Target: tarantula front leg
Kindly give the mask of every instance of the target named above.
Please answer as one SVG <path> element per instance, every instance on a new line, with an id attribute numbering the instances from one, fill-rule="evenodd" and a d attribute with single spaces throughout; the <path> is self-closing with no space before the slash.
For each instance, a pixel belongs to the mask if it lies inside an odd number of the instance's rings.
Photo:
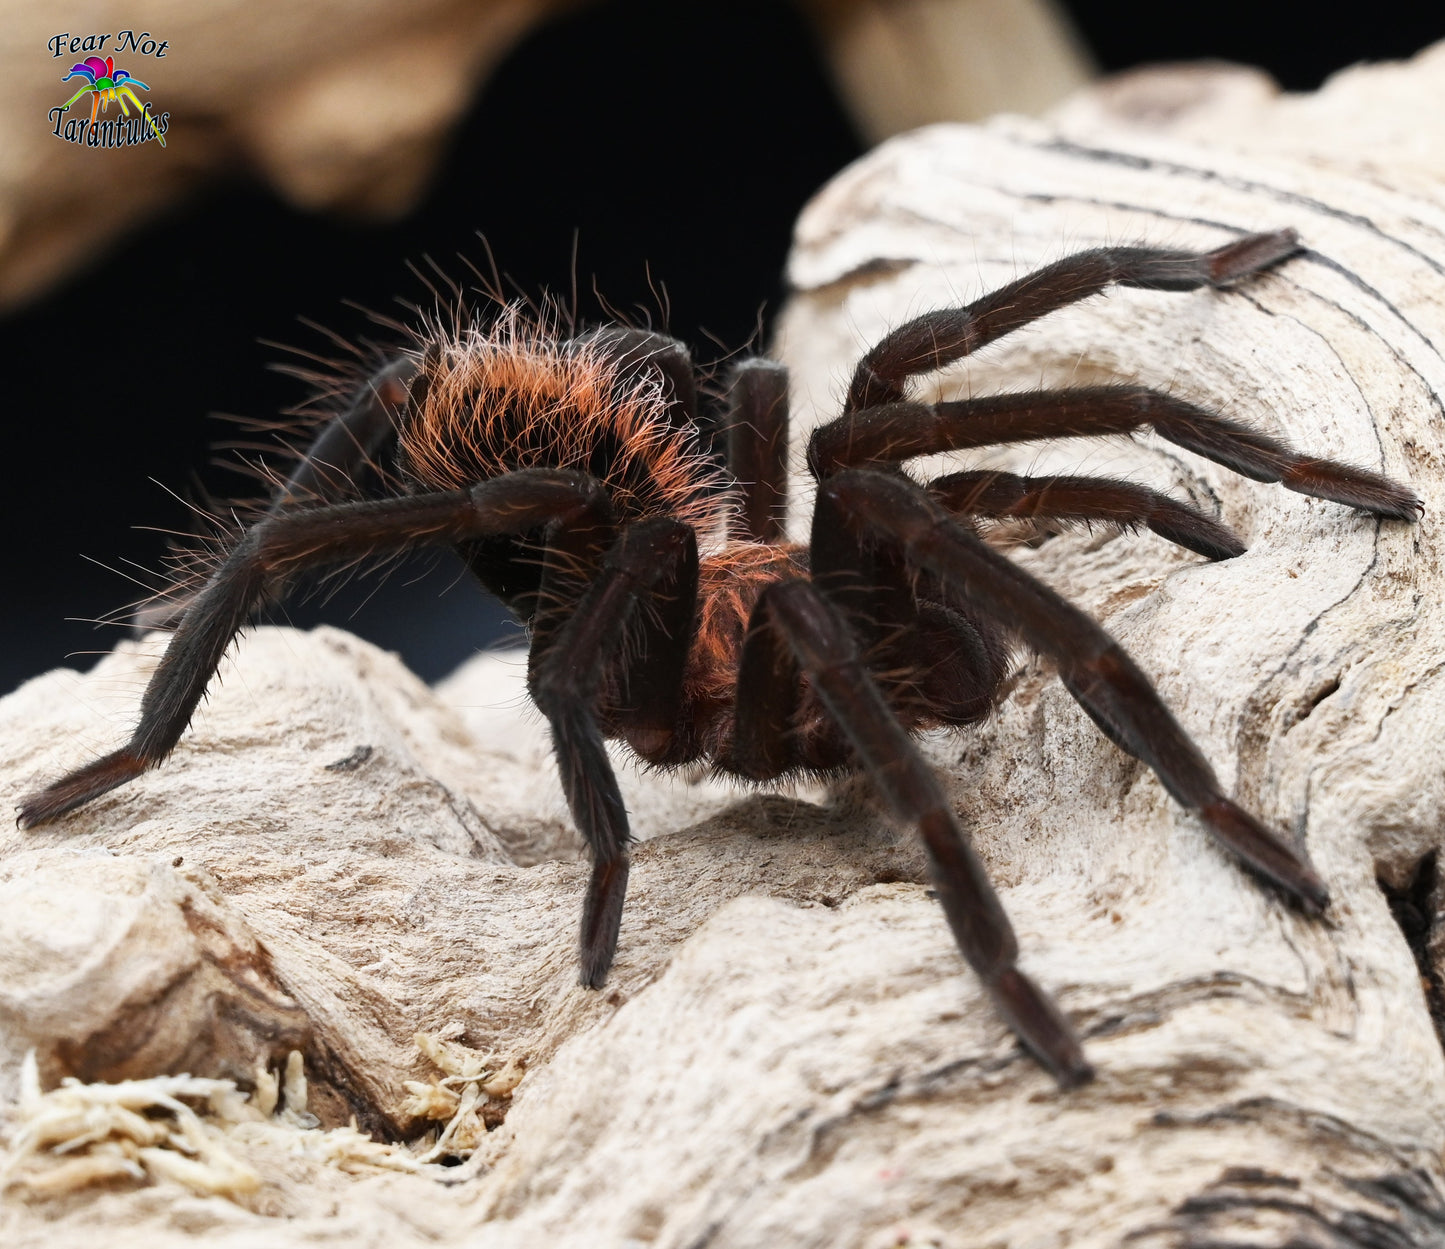
<path id="1" fill-rule="evenodd" d="M 1027 477 L 1003 472 L 983 470 L 954 473 L 928 482 L 928 493 L 953 514 L 998 519 L 1008 518 L 1108 524 L 1126 528 L 1145 526 L 1168 541 L 1216 561 L 1230 559 L 1247 549 L 1234 532 L 1192 506 L 1161 493 L 1128 481 L 1082 476 L 1051 476 Z"/>
<path id="2" fill-rule="evenodd" d="M 593 478 L 571 470 L 527 469 L 478 484 L 467 490 L 314 507 L 271 516 L 250 529 L 192 602 L 151 679 L 142 700 L 140 721 L 127 745 L 22 799 L 18 823 L 29 827 L 58 816 L 130 780 L 157 764 L 169 753 L 184 730 L 228 646 L 259 599 L 298 572 L 330 563 L 385 554 L 417 545 L 465 542 L 492 535 L 521 533 L 595 513 L 604 490 Z"/>
<path id="3" fill-rule="evenodd" d="M 1139 386 L 1112 386 L 1007 394 L 933 404 L 894 402 L 844 416 L 818 428 L 808 443 L 808 464 L 819 478 L 846 468 L 893 463 L 923 455 L 982 446 L 1063 437 L 1128 434 L 1147 424 L 1163 438 L 1255 480 L 1280 483 L 1290 490 L 1342 503 L 1393 519 L 1415 520 L 1423 506 L 1411 492 L 1382 474 L 1321 458 L 1301 455 L 1274 438 L 1194 404 Z"/>
<path id="4" fill-rule="evenodd" d="M 1209 252 L 1137 247 L 1109 247 L 1080 252 L 1043 267 L 963 307 L 936 310 L 909 321 L 886 335 L 859 361 L 851 383 L 844 411 L 848 412 L 902 400 L 907 378 L 941 369 L 1009 333 L 1049 313 L 1117 285 L 1172 291 L 1225 286 L 1278 264 L 1301 250 L 1296 232 L 1290 229 L 1246 236 Z"/>
<path id="5" fill-rule="evenodd" d="M 796 700 L 800 667 L 895 817 L 917 827 L 925 847 L 934 884 L 959 949 L 980 978 L 1008 1025 L 1065 1089 L 1088 1081 L 1094 1074 L 1071 1027 L 1052 999 L 1017 967 L 1018 947 L 1012 927 L 982 864 L 959 825 L 942 788 L 871 678 L 844 618 L 811 582 L 796 580 L 771 585 L 758 600 L 749 623 L 738 684 L 737 735 L 740 750 L 758 767 L 781 764 L 788 758 L 789 713 Z"/>
<path id="6" fill-rule="evenodd" d="M 614 959 L 629 870 L 627 812 L 605 749 L 597 716 L 606 678 L 622 655 L 626 630 L 638 615 L 661 602 L 663 613 L 690 626 L 680 630 L 681 648 L 663 653 L 661 671 L 651 677 L 624 676 L 623 689 L 643 696 L 640 711 L 646 723 L 671 707 L 674 718 L 696 593 L 697 544 L 691 528 L 668 518 L 655 518 L 630 524 L 605 557 L 599 575 L 540 656 L 533 655 L 531 695 L 548 720 L 569 809 L 594 858 L 580 934 L 581 983 L 600 988 Z M 646 652 L 634 658 L 631 667 L 646 667 L 650 656 Z M 670 580 L 674 593 L 664 596 L 658 592 Z M 664 689 L 670 679 L 677 691 Z"/>
<path id="7" fill-rule="evenodd" d="M 1303 854 L 1223 795 L 1212 769 L 1129 655 L 1091 618 L 954 522 L 922 488 L 897 474 L 854 469 L 828 479 L 818 487 L 853 525 L 899 545 L 909 565 L 931 574 L 947 593 L 1019 635 L 1032 649 L 1057 661 L 1064 685 L 1113 742 L 1151 766 L 1175 801 L 1200 813 L 1214 835 L 1250 867 L 1312 913 L 1328 905 L 1328 889 Z"/>
<path id="8" fill-rule="evenodd" d="M 681 704 L 683 675 L 693 636 L 698 582 L 697 542 L 692 540 L 674 568 L 657 570 L 664 581 L 648 598 L 646 608 L 628 623 L 628 662 L 618 671 L 610 705 L 609 730 L 619 733 L 638 754 L 654 764 L 668 762 Z M 530 617 L 529 683 L 536 683 L 560 636 L 575 617 L 581 600 L 604 573 L 618 535 L 609 510 L 586 525 L 579 519 L 551 527 L 546 536 L 536 608 Z"/>

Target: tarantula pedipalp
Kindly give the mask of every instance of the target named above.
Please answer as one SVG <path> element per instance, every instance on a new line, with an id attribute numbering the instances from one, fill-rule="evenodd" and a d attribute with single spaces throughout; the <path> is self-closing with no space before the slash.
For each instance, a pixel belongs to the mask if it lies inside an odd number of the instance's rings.
<path id="1" fill-rule="evenodd" d="M 1198 406 L 1137 386 L 1034 392 L 929 404 L 908 401 L 906 384 L 1043 315 L 1116 283 L 1172 291 L 1227 285 L 1283 261 L 1299 249 L 1292 231 L 1245 236 L 1211 252 L 1109 247 L 1064 258 L 967 306 L 928 313 L 891 332 L 858 363 L 842 415 L 812 435 L 807 462 L 819 483 L 809 546 L 785 542 L 787 377 L 780 365 L 752 359 L 733 371 L 725 453 L 712 455 L 701 436 L 694 368 L 683 345 L 655 333 L 610 326 L 560 342 L 516 309 L 456 335 L 427 328 L 332 418 L 275 498 L 193 596 L 143 697 L 139 725 L 126 745 L 24 799 L 21 823 L 46 822 L 159 765 L 184 731 L 223 654 L 256 605 L 304 570 L 430 544 L 453 544 L 478 578 L 530 628 L 529 690 L 548 721 L 569 808 L 593 856 L 579 939 L 582 983 L 600 987 L 616 951 L 628 870 L 628 818 L 603 742 L 618 737 L 646 762 L 665 768 L 702 760 L 718 771 L 764 784 L 792 773 L 866 772 L 889 810 L 917 828 L 954 938 L 1015 1033 L 1065 1087 L 1092 1074 L 1069 1021 L 1019 967 L 1016 939 L 979 859 L 911 735 L 922 728 L 969 725 L 990 713 L 1005 679 L 1011 637 L 1052 658 L 1068 690 L 1111 741 L 1151 766 L 1166 787 L 1251 869 L 1308 912 L 1323 911 L 1329 894 L 1304 853 L 1236 805 L 1130 657 L 1093 621 L 982 541 L 974 518 L 1020 516 L 1140 525 L 1213 560 L 1244 549 L 1228 529 L 1187 504 L 1125 481 L 961 471 L 921 485 L 899 467 L 912 457 L 966 447 L 1071 435 L 1126 434 L 1143 427 L 1245 475 L 1400 520 L 1414 520 L 1421 505 L 1405 488 L 1374 472 L 1296 454 L 1276 440 Z"/>

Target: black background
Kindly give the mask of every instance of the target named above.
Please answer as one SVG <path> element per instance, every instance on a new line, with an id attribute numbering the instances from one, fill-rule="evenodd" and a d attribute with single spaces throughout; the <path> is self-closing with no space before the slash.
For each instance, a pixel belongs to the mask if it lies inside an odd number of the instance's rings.
<path id="1" fill-rule="evenodd" d="M 388 311 L 396 296 L 422 297 L 404 262 L 429 254 L 457 272 L 456 253 L 481 257 L 476 231 L 484 231 L 503 268 L 527 289 L 568 290 L 574 231 L 580 235 L 579 272 L 619 308 L 658 308 L 657 284 L 666 286 L 670 329 L 711 357 L 756 335 L 783 296 L 779 280 L 793 218 L 809 195 L 861 150 L 803 21 L 784 0 L 615 0 L 584 9 L 532 34 L 489 81 L 453 138 L 451 153 L 423 205 L 402 222 L 374 228 L 300 215 L 244 182 L 219 187 L 129 238 L 101 263 L 6 321 L 5 583 L 9 588 L 0 658 L 0 692 L 59 662 L 88 666 L 87 652 L 108 650 L 121 631 L 89 624 L 136 594 L 123 575 L 130 563 L 156 568 L 165 545 L 156 528 L 187 526 L 185 509 L 165 488 L 183 492 L 196 480 L 219 496 L 241 493 L 244 481 L 211 463 L 210 445 L 232 433 L 210 413 L 268 416 L 302 397 L 299 385 L 266 369 L 281 354 L 257 340 L 320 345 L 296 320 L 298 313 L 354 336 L 366 322 L 341 299 Z M 1264 66 L 1289 89 L 1310 90 L 1333 70 L 1360 60 L 1407 56 L 1445 33 L 1445 20 L 1422 2 L 1343 7 L 1326 22 L 1318 5 L 1271 3 L 1187 5 L 1188 21 L 1155 4 L 1078 0 L 1067 6 L 1104 70 L 1167 59 L 1223 58 Z M 331 619 L 397 651 L 432 680 L 504 630 L 497 610 L 445 561 L 351 584 L 329 601 L 290 606 L 286 618 L 302 624 Z M 127 291 L 123 317 L 109 309 L 105 292 Z"/>

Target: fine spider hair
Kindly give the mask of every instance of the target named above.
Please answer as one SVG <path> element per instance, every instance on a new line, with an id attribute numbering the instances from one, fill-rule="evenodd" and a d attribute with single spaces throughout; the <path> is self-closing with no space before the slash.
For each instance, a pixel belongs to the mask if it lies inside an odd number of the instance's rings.
<path id="1" fill-rule="evenodd" d="M 548 722 L 569 810 L 592 855 L 580 933 L 581 983 L 601 987 L 615 956 L 629 868 L 629 821 L 603 741 L 620 738 L 646 763 L 667 769 L 700 762 L 719 773 L 763 784 L 798 774 L 866 773 L 886 809 L 921 836 L 934 886 L 958 945 L 1011 1029 L 1064 1088 L 1093 1075 L 1073 1028 L 1050 996 L 1021 971 L 1013 929 L 958 816 L 913 740 L 919 730 L 981 721 L 1003 695 L 1015 640 L 1054 661 L 1065 687 L 1114 745 L 1150 765 L 1174 800 L 1194 812 L 1247 869 L 1310 915 L 1326 909 L 1329 893 L 1303 849 L 1235 804 L 1135 662 L 1094 621 L 980 539 L 979 519 L 1008 517 L 1141 527 L 1214 561 L 1244 551 L 1233 532 L 1188 503 L 1122 480 L 971 471 L 919 483 L 902 470 L 908 459 L 942 451 L 1065 436 L 1129 434 L 1141 427 L 1246 476 L 1404 522 L 1418 518 L 1421 502 L 1379 473 L 1293 452 L 1279 440 L 1187 401 L 1133 384 L 1017 393 L 933 403 L 910 401 L 906 386 L 1043 315 L 1114 285 L 1176 291 L 1227 286 L 1278 264 L 1301 250 L 1293 231 L 1251 234 L 1209 252 L 1111 246 L 1070 255 L 967 305 L 925 313 L 885 335 L 856 366 L 841 415 L 812 433 L 806 462 L 818 485 L 809 545 L 786 541 L 787 373 L 778 363 L 749 358 L 732 367 L 721 446 L 713 450 L 700 409 L 696 370 L 683 344 L 650 330 L 607 326 L 563 337 L 544 317 L 507 305 L 486 325 L 433 320 L 350 394 L 338 397 L 329 420 L 250 526 L 178 605 L 179 625 L 142 698 L 139 723 L 127 744 L 24 798 L 19 821 L 28 827 L 54 819 L 159 765 L 180 738 L 232 640 L 259 605 L 307 570 L 387 557 L 423 545 L 448 545 L 529 630 L 528 690 Z"/>

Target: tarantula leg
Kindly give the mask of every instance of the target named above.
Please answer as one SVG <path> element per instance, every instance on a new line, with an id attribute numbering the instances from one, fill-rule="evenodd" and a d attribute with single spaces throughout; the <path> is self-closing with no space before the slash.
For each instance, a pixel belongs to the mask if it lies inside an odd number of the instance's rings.
<path id="1" fill-rule="evenodd" d="M 745 634 L 734 690 L 734 732 L 728 768 L 756 781 L 774 780 L 799 763 L 796 722 L 801 706 L 800 672 L 791 647 L 770 618 L 754 607 Z"/>
<path id="2" fill-rule="evenodd" d="M 1080 252 L 1041 268 L 965 306 L 935 310 L 897 327 L 865 354 L 856 367 L 845 406 L 845 413 L 902 399 L 907 378 L 943 368 L 1007 334 L 1047 314 L 1116 285 L 1182 292 L 1207 285 L 1221 287 L 1277 264 L 1302 250 L 1293 229 L 1247 236 L 1209 252 L 1133 247 L 1100 248 Z"/>
<path id="3" fill-rule="evenodd" d="M 695 369 L 688 348 L 678 340 L 651 330 L 615 325 L 603 325 L 569 341 L 568 347 L 598 348 L 616 363 L 620 380 L 631 381 L 652 370 L 660 379 L 669 402 L 669 422 L 675 428 L 687 428 L 696 426 L 698 409 Z"/>
<path id="4" fill-rule="evenodd" d="M 684 676 L 695 633 L 698 601 L 699 563 L 695 535 L 689 530 L 689 537 L 673 564 L 655 584 L 645 610 L 630 630 L 629 661 L 621 673 L 616 699 L 616 711 L 621 734 L 632 748 L 647 761 L 662 763 L 668 760 L 682 706 Z"/>
<path id="5" fill-rule="evenodd" d="M 515 601 L 512 606 L 528 624 L 530 637 L 529 678 L 535 674 L 536 664 L 550 647 L 551 641 L 569 620 L 579 600 L 599 574 L 606 554 L 616 540 L 618 533 L 614 510 L 606 493 L 600 491 L 581 514 L 550 525 L 545 534 L 541 576 L 535 602 Z"/>
<path id="6" fill-rule="evenodd" d="M 1286 488 L 1396 519 L 1415 521 L 1424 506 L 1410 491 L 1379 473 L 1325 459 L 1300 455 L 1280 441 L 1240 423 L 1177 398 L 1137 386 L 1110 386 L 997 395 L 935 404 L 896 402 L 845 416 L 817 429 L 809 443 L 808 463 L 815 476 L 822 477 L 846 468 L 895 463 L 917 456 L 974 447 L 1049 438 L 1127 434 L 1148 424 L 1163 438 L 1257 481 L 1282 483 Z"/>
<path id="7" fill-rule="evenodd" d="M 385 365 L 361 385 L 348 408 L 325 424 L 286 482 L 276 492 L 267 511 L 271 515 L 302 505 L 337 501 L 385 474 L 390 449 L 395 446 L 399 417 L 410 402 L 421 402 L 429 385 L 427 369 L 412 356 L 401 356 Z"/>
<path id="8" fill-rule="evenodd" d="M 569 809 L 594 858 L 580 934 L 581 983 L 595 989 L 604 983 L 615 954 L 629 868 L 628 847 L 630 839 L 626 809 L 606 752 L 598 721 L 597 705 L 605 677 L 622 652 L 627 623 L 638 608 L 648 606 L 660 581 L 687 582 L 687 568 L 696 569 L 696 540 L 690 528 L 669 518 L 655 518 L 630 524 L 608 553 L 598 577 L 534 668 L 530 692 L 548 720 Z"/>
<path id="9" fill-rule="evenodd" d="M 977 855 L 959 825 L 942 789 L 867 671 L 844 619 L 811 582 L 795 580 L 771 585 L 759 599 L 749 625 L 749 640 L 757 630 L 772 628 L 781 634 L 836 724 L 842 730 L 895 818 L 916 825 L 926 850 L 932 879 L 959 949 L 980 978 L 1007 1024 L 1065 1089 L 1092 1079 L 1093 1072 L 1071 1027 L 1054 1002 L 1017 967 L 1018 947 L 1012 927 Z M 741 723 L 748 708 L 739 702 L 739 733 L 751 731 Z"/>
<path id="10" fill-rule="evenodd" d="M 276 490 L 266 514 L 273 515 L 307 504 L 335 502 L 384 475 L 384 463 L 395 444 L 398 415 L 408 400 L 413 379 L 424 385 L 424 376 L 417 380 L 418 364 L 412 357 L 401 357 L 386 365 L 363 384 L 348 408 L 326 423 L 285 483 Z M 140 606 L 131 622 L 136 633 L 175 626 L 195 596 L 191 594 L 165 595 Z"/>
<path id="11" fill-rule="evenodd" d="M 225 651 L 259 599 L 298 572 L 330 563 L 384 554 L 423 544 L 453 543 L 491 535 L 526 532 L 555 520 L 585 514 L 603 491 L 599 483 L 579 472 L 555 469 L 527 469 L 479 484 L 468 490 L 330 505 L 282 513 L 259 522 L 245 535 L 189 607 L 143 694 L 139 724 L 126 746 L 24 798 L 18 813 L 21 826 L 32 826 L 58 816 L 126 782 L 159 763 L 169 753 L 188 724 Z"/>
<path id="12" fill-rule="evenodd" d="M 551 637 L 565 624 L 580 597 L 595 578 L 605 555 L 618 534 L 611 506 L 599 511 L 591 525 L 571 522 L 546 536 L 543 572 L 535 605 L 521 601 L 512 605 L 530 624 L 532 642 L 530 674 L 549 646 Z M 568 351 L 599 351 L 611 360 L 623 385 L 634 383 L 652 372 L 668 400 L 669 422 L 678 429 L 696 426 L 697 402 L 695 371 L 687 347 L 677 340 L 651 330 L 611 325 L 598 327 L 567 342 Z M 474 569 L 491 588 L 486 559 L 474 562 Z M 514 551 L 500 562 L 504 567 L 515 559 Z M 672 718 L 666 721 L 670 736 Z"/>
<path id="13" fill-rule="evenodd" d="M 928 493 L 952 513 L 989 518 L 1012 518 L 1107 524 L 1127 528 L 1143 525 L 1173 543 L 1218 562 L 1244 553 L 1245 545 L 1232 530 L 1188 504 L 1142 486 L 1122 480 L 1073 476 L 1028 477 L 993 471 L 971 471 L 947 475 L 927 483 Z"/>
<path id="14" fill-rule="evenodd" d="M 1328 890 L 1303 853 L 1224 796 L 1212 769 L 1129 655 L 1090 617 L 962 528 L 920 487 L 896 474 L 854 469 L 830 478 L 819 486 L 853 523 L 899 543 L 910 565 L 931 572 L 947 592 L 1019 634 L 1030 648 L 1055 660 L 1068 690 L 1114 742 L 1149 765 L 1175 800 L 1188 809 L 1198 810 L 1214 835 L 1251 868 L 1310 912 L 1320 913 L 1328 904 Z"/>
<path id="15" fill-rule="evenodd" d="M 740 540 L 770 543 L 783 541 L 787 499 L 788 412 L 788 374 L 786 368 L 772 361 L 756 358 L 743 361 L 733 371 L 729 395 L 727 458 L 729 468 L 741 489 L 742 507 L 729 526 L 730 536 Z"/>
<path id="16" fill-rule="evenodd" d="M 860 531 L 845 518 L 827 493 L 820 491 L 814 505 L 810 550 L 811 580 L 843 614 L 863 652 L 869 670 L 900 714 L 912 713 L 958 725 L 975 721 L 992 711 L 1009 666 L 1008 649 L 997 628 L 989 628 L 972 613 L 945 606 L 931 577 L 908 567 L 897 544 Z"/>
<path id="17" fill-rule="evenodd" d="M 843 614 L 854 636 L 870 661 L 876 678 L 879 663 L 888 665 L 887 653 L 911 645 L 904 635 L 918 624 L 914 582 L 895 545 L 867 540 L 867 536 L 848 529 L 831 501 L 820 494 L 815 502 L 810 532 L 809 567 L 812 581 Z"/>

